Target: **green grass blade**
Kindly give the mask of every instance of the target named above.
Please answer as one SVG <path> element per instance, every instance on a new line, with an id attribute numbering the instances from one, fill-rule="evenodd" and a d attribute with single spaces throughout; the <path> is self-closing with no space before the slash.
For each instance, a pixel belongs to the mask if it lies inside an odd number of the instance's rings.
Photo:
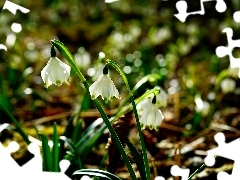
<path id="1" fill-rule="evenodd" d="M 53 172 L 52 161 L 52 156 L 49 145 L 48 144 L 48 140 L 46 136 L 42 134 L 39 134 L 41 138 L 42 144 L 42 149 L 43 165 L 43 169 L 44 171 L 48 171 Z"/>
<path id="2" fill-rule="evenodd" d="M 79 120 L 73 130 L 72 139 L 72 141 L 75 145 L 78 140 L 79 139 L 81 139 L 82 129 L 82 122 L 83 121 Z"/>
<path id="3" fill-rule="evenodd" d="M 60 172 L 59 161 L 59 139 L 57 130 L 57 126 L 55 122 L 54 124 L 53 139 L 53 146 L 52 153 L 53 167 L 53 171 L 56 172 Z"/>
<path id="4" fill-rule="evenodd" d="M 66 138 L 68 137 L 62 136 L 59 138 L 68 145 L 70 149 L 71 153 L 74 158 L 74 161 L 75 159 L 78 166 L 80 170 L 81 169 L 84 167 L 81 159 L 78 152 L 77 151 L 76 147 L 75 146 L 71 141 L 71 139 Z"/>
<path id="5" fill-rule="evenodd" d="M 70 138 L 72 135 L 72 129 L 74 128 L 73 123 L 75 116 L 76 115 L 72 115 L 68 120 L 68 123 L 63 134 L 63 136 L 68 137 L 66 138 Z M 59 151 L 60 155 L 60 159 L 63 159 L 65 155 L 64 141 L 60 139 L 59 141 L 60 143 Z"/>
<path id="6" fill-rule="evenodd" d="M 131 142 L 127 141 L 126 143 L 133 157 L 138 169 L 141 176 L 141 179 L 143 180 L 147 180 L 146 178 L 146 174 L 143 160 L 142 156 L 141 156 L 136 148 Z"/>
<path id="7" fill-rule="evenodd" d="M 74 128 L 73 123 L 74 119 L 76 115 L 74 114 L 75 115 L 71 115 L 71 116 L 68 120 L 68 121 L 67 125 L 63 134 L 63 136 L 65 136 L 69 138 L 71 137 L 72 133 L 72 129 Z"/>
<path id="8" fill-rule="evenodd" d="M 99 120 L 95 120 L 85 131 L 83 136 L 79 140 L 76 144 L 76 148 L 78 149 L 82 147 L 82 144 L 87 143 L 85 142 L 91 139 L 90 137 L 94 136 L 95 133 L 99 131 L 96 131 L 97 126 L 99 126 L 102 122 L 102 121 L 98 119 Z"/>

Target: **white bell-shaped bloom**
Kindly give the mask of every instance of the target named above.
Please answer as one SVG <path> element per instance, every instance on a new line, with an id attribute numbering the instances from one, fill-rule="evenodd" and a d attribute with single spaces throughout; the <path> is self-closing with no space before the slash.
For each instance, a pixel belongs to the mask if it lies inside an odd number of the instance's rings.
<path id="1" fill-rule="evenodd" d="M 110 101 L 112 101 L 113 97 L 119 98 L 120 100 L 120 96 L 119 93 L 110 77 L 109 78 L 107 67 L 105 66 L 103 70 L 106 72 L 102 74 L 97 80 L 97 81 L 92 84 L 89 88 L 90 94 L 92 98 L 92 99 L 96 99 L 99 95 L 101 95 L 103 100 L 105 100 L 105 102 Z"/>
<path id="2" fill-rule="evenodd" d="M 226 78 L 222 80 L 221 85 L 222 92 L 226 94 L 227 93 L 233 92 L 234 91 L 236 87 L 236 83 L 233 79 L 229 78 Z"/>
<path id="3" fill-rule="evenodd" d="M 63 82 L 67 82 L 65 83 L 69 84 L 70 68 L 71 70 L 70 66 L 64 63 L 59 59 L 56 57 L 51 57 L 47 64 L 43 69 L 41 72 L 41 76 L 43 80 L 46 85 L 46 87 L 51 86 L 49 85 L 54 84 L 58 86 L 61 86 Z"/>
<path id="4" fill-rule="evenodd" d="M 143 129 L 147 126 L 149 126 L 150 129 L 154 129 L 153 128 L 157 131 L 162 122 L 164 118 L 163 114 L 162 114 L 161 110 L 159 110 L 156 104 L 156 97 L 154 97 L 152 103 L 149 103 L 147 107 L 143 111 L 140 120 L 139 119 L 142 129 Z"/>

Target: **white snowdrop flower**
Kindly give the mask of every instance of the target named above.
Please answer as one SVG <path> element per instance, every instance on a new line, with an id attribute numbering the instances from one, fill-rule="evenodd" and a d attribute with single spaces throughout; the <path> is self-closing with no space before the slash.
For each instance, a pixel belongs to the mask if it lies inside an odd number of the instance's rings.
<path id="1" fill-rule="evenodd" d="M 142 113 L 140 120 L 139 119 L 142 129 L 143 129 L 147 126 L 149 126 L 150 129 L 154 129 L 153 128 L 157 131 L 162 122 L 164 118 L 163 114 L 162 113 L 158 108 L 156 104 L 156 97 L 155 95 L 151 103 L 149 104 Z"/>
<path id="2" fill-rule="evenodd" d="M 224 78 L 226 79 L 222 80 L 221 85 L 222 92 L 226 94 L 227 93 L 233 92 L 235 90 L 236 86 L 236 82 L 233 80 L 229 78 Z"/>
<path id="3" fill-rule="evenodd" d="M 92 99 L 96 99 L 99 95 L 101 95 L 103 100 L 105 100 L 105 102 L 110 101 L 112 101 L 112 99 L 115 95 L 115 97 L 120 99 L 120 97 L 119 93 L 110 77 L 109 77 L 108 73 L 108 69 L 106 65 L 103 70 L 103 74 L 98 78 L 96 82 L 93 83 L 89 88 L 90 94 L 92 98 Z"/>
<path id="4" fill-rule="evenodd" d="M 166 107 L 167 105 L 167 93 L 161 88 L 160 87 L 160 92 L 156 97 L 157 101 L 156 99 L 157 103 L 156 101 L 158 107 L 160 108 L 161 107 Z"/>
<path id="5" fill-rule="evenodd" d="M 41 76 L 47 88 L 52 84 L 54 84 L 58 86 L 61 86 L 63 82 L 67 82 L 65 83 L 69 84 L 70 68 L 71 70 L 70 66 L 64 63 L 59 59 L 56 57 L 56 53 L 53 47 L 51 49 L 51 56 L 52 56 L 45 67 L 43 69 L 41 72 Z"/>

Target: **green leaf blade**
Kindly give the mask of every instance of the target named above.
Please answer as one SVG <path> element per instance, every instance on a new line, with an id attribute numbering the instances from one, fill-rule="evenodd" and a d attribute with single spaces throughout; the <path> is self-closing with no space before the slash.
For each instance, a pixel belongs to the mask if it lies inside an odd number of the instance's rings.
<path id="1" fill-rule="evenodd" d="M 60 172 L 59 161 L 59 156 L 60 152 L 59 151 L 59 139 L 57 130 L 57 126 L 55 122 L 54 124 L 53 139 L 53 148 L 52 153 L 53 167 L 53 171 L 56 172 Z"/>
<path id="2" fill-rule="evenodd" d="M 44 171 L 48 171 L 53 172 L 52 161 L 52 154 L 50 150 L 50 148 L 48 144 L 48 140 L 46 136 L 42 134 L 39 134 L 41 138 L 42 144 L 42 148 L 43 164 L 43 169 Z"/>

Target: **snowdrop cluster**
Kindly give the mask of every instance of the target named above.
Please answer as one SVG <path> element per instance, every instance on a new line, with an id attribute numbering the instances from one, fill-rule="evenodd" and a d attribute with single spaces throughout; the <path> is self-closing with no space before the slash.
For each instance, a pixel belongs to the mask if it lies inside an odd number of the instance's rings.
<path id="1" fill-rule="evenodd" d="M 151 100 L 147 99 L 143 100 L 137 107 L 139 115 L 141 113 L 140 123 L 143 130 L 147 125 L 151 129 L 159 130 L 158 129 L 164 117 L 162 113 L 158 108 L 161 107 L 166 107 L 167 103 L 167 95 L 164 90 L 160 88 L 160 93 Z M 41 76 L 43 80 L 47 87 L 53 84 L 60 86 L 64 82 L 69 83 L 70 70 L 70 66 L 64 63 L 56 57 L 56 53 L 53 46 L 51 49 L 51 57 L 47 64 L 41 72 Z M 120 99 L 120 96 L 118 91 L 110 77 L 108 73 L 108 68 L 106 64 L 103 69 L 102 74 L 89 88 L 89 92 L 92 99 L 96 99 L 100 95 L 105 102 L 112 101 L 113 97 Z"/>

